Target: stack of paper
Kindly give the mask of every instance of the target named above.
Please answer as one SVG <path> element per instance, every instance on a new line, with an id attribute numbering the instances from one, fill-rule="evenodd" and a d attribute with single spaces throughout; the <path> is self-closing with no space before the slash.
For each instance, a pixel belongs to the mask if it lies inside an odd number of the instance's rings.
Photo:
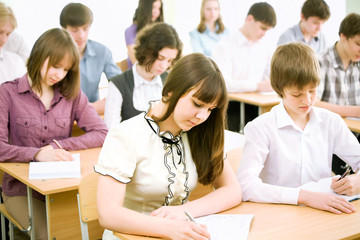
<path id="1" fill-rule="evenodd" d="M 240 240 L 244 240 L 248 239 L 250 227 L 251 222 L 254 216 L 255 215 L 249 214 L 215 214 L 207 216 L 204 217 L 196 218 L 196 222 L 206 225 L 208 230 L 210 234 L 211 240 L 229 240 L 233 239 Z"/>
<path id="2" fill-rule="evenodd" d="M 42 179 L 65 178 L 81 178 L 80 155 L 78 152 L 77 154 L 72 154 L 74 161 L 66 161 L 44 162 L 30 162 L 29 169 L 29 179 Z"/>
<path id="3" fill-rule="evenodd" d="M 323 178 L 316 182 L 310 182 L 303 185 L 299 188 L 310 191 L 317 192 L 331 193 L 344 198 L 350 201 L 354 200 L 360 197 L 360 194 L 351 196 L 341 195 L 335 193 L 330 187 L 330 186 L 332 182 L 332 178 L 330 177 L 328 178 Z M 339 176 L 336 177 L 339 178 Z"/>

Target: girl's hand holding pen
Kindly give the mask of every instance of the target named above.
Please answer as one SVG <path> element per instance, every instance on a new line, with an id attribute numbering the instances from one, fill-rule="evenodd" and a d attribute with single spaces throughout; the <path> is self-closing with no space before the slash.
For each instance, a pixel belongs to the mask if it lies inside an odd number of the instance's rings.
<path id="1" fill-rule="evenodd" d="M 41 148 L 39 152 L 34 156 L 35 160 L 40 162 L 53 161 L 70 161 L 74 160 L 71 154 L 72 153 L 70 153 L 63 149 L 52 149 L 54 148 L 50 145 L 48 145 L 46 146 Z"/>
<path id="2" fill-rule="evenodd" d="M 338 179 L 338 177 L 332 179 L 331 189 L 336 193 L 338 194 L 351 196 L 360 193 L 360 175 L 352 174 L 354 175 L 347 176 L 340 179 Z"/>

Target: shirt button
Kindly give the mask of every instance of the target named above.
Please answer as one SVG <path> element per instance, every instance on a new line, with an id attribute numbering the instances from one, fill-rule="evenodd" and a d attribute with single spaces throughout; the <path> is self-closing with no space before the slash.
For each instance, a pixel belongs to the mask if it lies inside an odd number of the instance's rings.
<path id="1" fill-rule="evenodd" d="M 44 126 L 45 131 L 47 128 L 47 126 Z"/>
<path id="2" fill-rule="evenodd" d="M 42 140 L 42 143 L 45 143 L 45 140 Z"/>
<path id="3" fill-rule="evenodd" d="M 47 115 L 46 111 L 45 113 L 44 111 L 44 115 Z"/>

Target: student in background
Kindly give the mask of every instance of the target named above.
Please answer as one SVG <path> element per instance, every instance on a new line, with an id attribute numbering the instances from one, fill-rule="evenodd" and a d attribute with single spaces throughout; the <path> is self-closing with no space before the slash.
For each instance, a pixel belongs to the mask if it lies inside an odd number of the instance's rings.
<path id="1" fill-rule="evenodd" d="M 228 92 L 242 92 L 265 91 L 272 91 L 268 77 L 270 73 L 270 61 L 273 49 L 263 38 L 268 30 L 276 26 L 276 15 L 272 6 L 265 2 L 260 2 L 252 5 L 249 10 L 243 26 L 228 38 L 221 41 L 213 50 L 212 57 L 219 66 L 224 76 Z M 240 102 L 230 101 L 227 113 L 228 117 L 228 129 L 234 131 L 239 131 L 240 119 Z M 258 116 L 258 110 L 256 106 L 245 104 L 245 121 L 247 122 Z"/>
<path id="2" fill-rule="evenodd" d="M 130 118 L 148 109 L 148 104 L 150 100 L 160 100 L 164 81 L 168 73 L 166 71 L 180 58 L 182 51 L 182 43 L 175 29 L 171 26 L 165 23 L 154 23 L 143 28 L 138 34 L 135 48 L 134 48 L 137 61 L 132 68 L 117 76 L 113 77 L 110 81 L 108 88 L 108 94 L 106 103 L 104 120 L 109 129 L 122 121 Z"/>
<path id="3" fill-rule="evenodd" d="M 351 13 L 344 18 L 340 25 L 339 32 L 339 39 L 334 45 L 318 56 L 321 68 L 321 81 L 318 90 L 318 97 L 319 101 L 315 105 L 328 109 L 338 114 L 343 117 L 353 117 L 360 118 L 360 15 L 355 13 Z M 333 163 L 333 171 L 337 174 L 343 172 L 345 163 L 336 156 L 334 156 Z"/>
<path id="4" fill-rule="evenodd" d="M 4 47 L 4 49 L 10 52 L 16 53 L 18 55 L 22 58 L 25 64 L 26 64 L 28 58 L 30 53 L 30 49 L 29 49 L 27 44 L 25 40 L 22 35 L 15 31 L 13 31 L 10 35 L 7 42 Z"/>
<path id="5" fill-rule="evenodd" d="M 131 68 L 134 63 L 135 63 L 136 59 L 134 51 L 135 42 L 137 33 L 144 27 L 148 24 L 155 22 L 164 22 L 163 13 L 163 5 L 161 0 L 139 0 L 138 6 L 135 12 L 133 19 L 133 24 L 125 30 L 125 41 L 128 52 L 128 56 L 127 60 L 128 68 Z"/>
<path id="6" fill-rule="evenodd" d="M 28 73 L 22 77 L 0 85 L 0 162 L 16 162 L 27 163 L 33 161 L 72 161 L 72 156 L 68 151 L 102 146 L 107 132 L 106 125 L 90 105 L 85 95 L 80 89 L 79 66 L 79 54 L 75 43 L 70 35 L 66 30 L 55 28 L 47 31 L 36 41 L 29 57 L 27 65 Z M 26 186 L 18 180 L 5 173 L 2 183 L 2 194 L 6 209 L 25 229 L 29 226 L 28 218 Z M 46 218 L 46 209 L 43 195 L 34 191 L 33 196 L 34 208 L 35 234 L 38 239 L 47 239 Z M 78 137 L 71 137 L 71 130 L 75 119 L 79 127 L 87 132 Z"/>
<path id="7" fill-rule="evenodd" d="M 280 37 L 278 41 L 277 45 L 300 41 L 311 46 L 316 53 L 322 52 L 327 46 L 325 36 L 321 31 L 322 25 L 328 20 L 330 16 L 330 12 L 329 8 L 327 4 L 324 0 L 306 0 L 303 5 L 301 11 L 301 19 L 299 23 L 292 27 L 286 30 Z"/>
<path id="8" fill-rule="evenodd" d="M 103 115 L 104 113 L 106 99 L 99 99 L 99 90 L 98 88 L 102 73 L 105 73 L 107 80 L 121 73 L 121 70 L 117 66 L 113 60 L 111 51 L 105 46 L 95 41 L 88 39 L 88 36 L 93 19 L 93 15 L 90 9 L 86 6 L 80 3 L 70 3 L 64 7 L 60 15 L 60 24 L 64 29 L 68 30 L 74 39 L 78 47 L 80 54 L 80 69 L 81 89 L 88 98 L 90 103 L 94 107 L 98 114 Z"/>
<path id="9" fill-rule="evenodd" d="M 241 202 L 241 189 L 228 161 L 224 159 L 224 140 L 225 114 L 228 101 L 226 87 L 221 72 L 211 59 L 200 53 L 193 53 L 180 59 L 171 70 L 167 78 L 163 89 L 161 101 L 151 103 L 147 112 L 123 122 L 109 131 L 100 155 L 98 164 L 94 170 L 102 175 L 99 177 L 97 202 L 100 224 L 107 229 L 104 233 L 103 240 L 113 239 L 112 231 L 116 231 L 149 236 L 154 236 L 170 239 L 209 239 L 209 234 L 204 226 L 196 224 L 187 220 L 184 210 L 197 217 L 214 213 L 233 207 Z M 212 183 L 216 190 L 202 198 L 189 202 L 188 198 L 190 193 L 196 186 L 198 182 L 207 185 Z"/>
<path id="10" fill-rule="evenodd" d="M 228 29 L 224 25 L 220 13 L 220 6 L 218 0 L 203 0 L 201 4 L 200 15 L 200 22 L 196 29 L 193 30 L 189 33 L 190 37 L 190 41 L 193 52 L 199 52 L 211 57 L 212 50 L 219 41 L 223 38 L 229 35 Z"/>
<path id="11" fill-rule="evenodd" d="M 281 103 L 273 108 L 270 112 L 263 114 L 245 126 L 245 134 L 246 140 L 242 154 L 242 158 L 237 173 L 237 177 L 242 186 L 243 192 L 243 200 L 268 203 L 303 204 L 310 207 L 335 213 L 351 213 L 356 211 L 355 207 L 344 198 L 328 193 L 314 192 L 297 188 L 306 183 L 331 177 L 332 153 L 340 156 L 357 172 L 360 168 L 360 145 L 339 115 L 325 109 L 313 107 L 317 95 L 316 88 L 320 81 L 320 67 L 314 51 L 308 45 L 299 42 L 279 46 L 275 52 L 271 64 L 271 83 L 273 88 L 282 99 Z M 331 187 L 335 193 L 346 195 L 352 195 L 360 193 L 360 175 L 350 175 L 338 181 L 338 177 L 333 178 Z"/>
<path id="12" fill-rule="evenodd" d="M 4 49 L 4 47 L 8 40 L 10 35 L 14 30 L 17 26 L 17 22 L 14 14 L 11 8 L 7 6 L 2 2 L 0 2 L 0 84 L 6 81 L 13 80 L 25 74 L 26 72 L 26 68 L 24 63 L 20 56 L 14 53 L 8 51 Z"/>

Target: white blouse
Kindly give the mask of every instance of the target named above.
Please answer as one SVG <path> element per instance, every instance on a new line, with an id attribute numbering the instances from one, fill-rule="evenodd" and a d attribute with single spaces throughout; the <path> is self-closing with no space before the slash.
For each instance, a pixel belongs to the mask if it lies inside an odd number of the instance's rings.
<path id="1" fill-rule="evenodd" d="M 331 177 L 332 154 L 336 154 L 351 166 L 355 172 L 359 171 L 360 165 L 360 145 L 353 133 L 349 129 L 339 115 L 325 109 L 313 107 L 310 113 L 309 121 L 303 131 L 296 126 L 291 118 L 287 113 L 282 102 L 269 112 L 262 115 L 246 125 L 245 130 L 245 137 L 246 139 L 239 168 L 237 172 L 237 177 L 242 186 L 243 192 L 243 200 L 248 201 L 274 203 L 297 204 L 300 190 L 298 187 L 310 181 L 316 181 L 322 178 Z"/>
<path id="2" fill-rule="evenodd" d="M 196 187 L 198 178 L 195 163 L 193 162 L 186 132 L 174 137 L 168 132 L 160 132 L 157 124 L 150 118 L 145 116 L 145 112 L 123 122 L 110 130 L 107 136 L 100 154 L 98 163 L 95 167 L 95 171 L 103 175 L 109 175 L 120 182 L 127 183 L 124 203 L 124 207 L 134 210 L 141 213 L 149 214 L 156 209 L 164 205 L 178 205 L 186 203 L 190 192 Z M 170 142 L 162 137 L 179 141 L 175 144 L 170 144 Z"/>

